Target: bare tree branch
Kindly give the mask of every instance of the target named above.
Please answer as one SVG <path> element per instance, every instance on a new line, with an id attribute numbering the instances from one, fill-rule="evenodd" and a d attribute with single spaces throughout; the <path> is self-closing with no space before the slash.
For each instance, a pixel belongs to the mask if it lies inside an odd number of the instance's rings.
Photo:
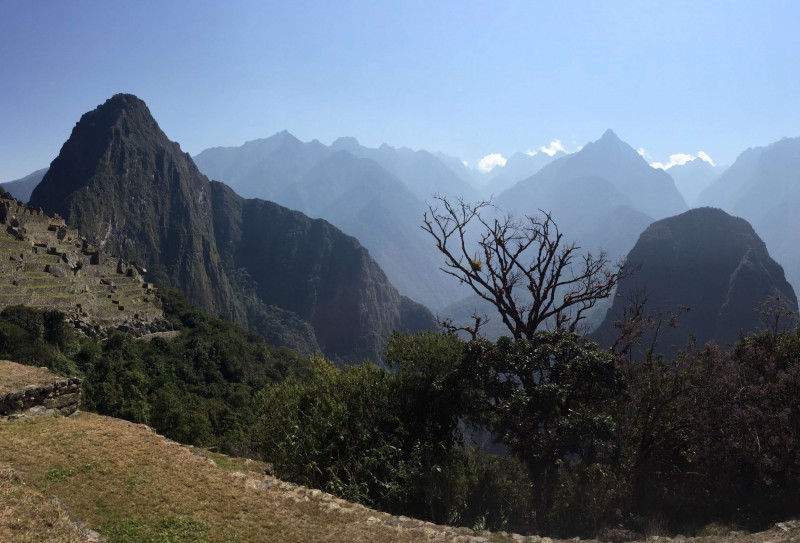
<path id="1" fill-rule="evenodd" d="M 550 213 L 542 211 L 540 216 L 527 216 L 519 220 L 509 215 L 500 215 L 489 200 L 471 204 L 459 199 L 455 203 L 436 195 L 434 204 L 429 206 L 424 215 L 422 228 L 432 236 L 445 261 L 442 270 L 470 287 L 480 298 L 493 304 L 514 338 L 532 338 L 536 331 L 549 324 L 574 331 L 597 301 L 610 295 L 625 271 L 624 262 L 611 264 L 606 252 L 579 254 L 580 247 L 572 243 L 565 243 L 563 235 Z M 498 218 L 488 218 L 489 212 Z"/>

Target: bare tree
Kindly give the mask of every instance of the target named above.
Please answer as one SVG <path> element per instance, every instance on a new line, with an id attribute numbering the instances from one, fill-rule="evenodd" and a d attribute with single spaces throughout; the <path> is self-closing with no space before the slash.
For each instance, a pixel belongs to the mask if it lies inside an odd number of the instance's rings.
<path id="1" fill-rule="evenodd" d="M 531 338 L 543 325 L 548 324 L 574 332 L 588 310 L 610 294 L 624 273 L 624 263 L 611 264 L 605 252 L 579 255 L 579 247 L 573 243 L 566 243 L 557 225 L 548 212 L 518 220 L 509 215 L 489 219 L 489 212 L 495 208 L 489 201 L 470 204 L 460 199 L 455 203 L 436 195 L 434 204 L 427 207 L 422 228 L 433 237 L 439 250 L 446 257 L 443 271 L 469 286 L 478 296 L 494 305 L 514 339 Z M 479 230 L 477 242 L 469 242 L 468 231 L 471 227 Z"/>

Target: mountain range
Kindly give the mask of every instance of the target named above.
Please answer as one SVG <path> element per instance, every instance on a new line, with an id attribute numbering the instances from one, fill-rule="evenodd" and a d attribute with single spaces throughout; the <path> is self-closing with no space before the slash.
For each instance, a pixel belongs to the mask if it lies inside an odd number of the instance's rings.
<path id="1" fill-rule="evenodd" d="M 500 212 L 518 216 L 551 214 L 564 238 L 564 243 L 574 242 L 584 251 L 594 252 L 605 251 L 612 262 L 622 258 L 633 245 L 639 233 L 654 220 L 685 211 L 687 206 L 670 176 L 663 171 L 652 168 L 632 147 L 620 140 L 612 130 L 607 130 L 599 140 L 587 144 L 578 152 L 558 157 L 529 177 L 518 182 L 502 193 L 494 200 Z M 445 309 L 442 313 L 456 322 L 463 322 L 474 313 L 492 315 L 491 305 L 473 296 Z M 595 314 L 588 316 L 590 327 L 596 326 L 602 318 L 603 307 L 597 307 Z M 498 323 L 484 330 L 492 337 L 506 332 Z"/>
<path id="2" fill-rule="evenodd" d="M 438 270 L 441 260 L 433 245 L 420 228 L 426 200 L 436 193 L 453 196 L 474 194 L 472 186 L 457 176 L 429 152 L 393 148 L 387 145 L 374 149 L 363 147 L 354 138 L 340 138 L 328 147 L 316 141 L 303 143 L 286 131 L 266 139 L 253 141 L 236 148 L 215 148 L 206 150 L 194 157 L 198 167 L 211 178 L 223 180 L 242 195 L 271 200 L 309 215 L 327 220 L 362 242 L 401 292 L 435 310 L 439 309 L 466 295 L 460 286 Z"/>
<path id="3" fill-rule="evenodd" d="M 387 336 L 393 330 L 416 330 L 434 327 L 434 319 L 428 310 L 399 294 L 359 242 L 323 220 L 315 220 L 271 202 L 243 198 L 221 182 L 209 182 L 186 153 L 163 133 L 143 101 L 132 95 L 118 94 L 81 118 L 30 199 L 30 204 L 58 214 L 97 245 L 147 268 L 151 280 L 185 290 L 191 300 L 210 313 L 221 315 L 255 330 L 274 343 L 288 345 L 309 353 L 320 349 L 328 357 L 353 363 L 368 358 L 379 362 Z"/>
<path id="4" fill-rule="evenodd" d="M 489 193 L 498 195 L 493 200 L 501 210 L 521 216 L 543 210 L 551 212 L 562 231 L 588 249 L 602 248 L 614 256 L 624 255 L 642 229 L 655 219 L 688 209 L 668 173 L 651 168 L 640 155 L 609 130 L 596 142 L 588 144 L 577 153 L 551 156 L 543 153 L 532 156 L 521 153 L 512 156 L 503 168 L 496 168 L 479 181 L 476 173 L 456 158 L 384 145 L 378 148 L 365 148 L 353 138 L 340 138 L 327 147 L 315 140 L 304 144 L 286 132 L 234 148 L 212 148 L 194 157 L 200 169 L 211 178 L 222 179 L 244 195 L 264 198 L 330 221 L 362 241 L 401 291 L 447 317 L 460 316 L 453 308 L 463 306 L 470 293 L 439 270 L 442 262 L 431 241 L 419 229 L 423 212 L 434 195 L 476 201 Z"/>
<path id="5" fill-rule="evenodd" d="M 422 215 L 434 195 L 475 201 L 490 197 L 499 210 L 516 216 L 550 212 L 566 239 L 589 251 L 605 250 L 612 260 L 625 256 L 645 229 L 655 221 L 682 213 L 696 203 L 718 207 L 751 222 L 777 261 L 785 267 L 789 283 L 800 284 L 799 224 L 793 211 L 800 202 L 800 138 L 782 140 L 769 146 L 745 151 L 727 171 L 698 159 L 663 170 L 652 168 L 639 153 L 610 130 L 572 154 L 513 154 L 504 165 L 484 174 L 468 167 L 457 157 L 382 145 L 376 149 L 363 146 L 354 138 L 339 138 L 330 145 L 301 141 L 286 131 L 236 147 L 205 149 L 192 160 L 164 136 L 148 112 L 108 128 L 98 112 L 90 125 L 78 126 L 55 162 L 52 176 L 43 169 L 3 187 L 22 191 L 43 176 L 42 189 L 31 194 L 30 204 L 57 212 L 113 250 L 132 260 L 146 262 L 153 278 L 166 284 L 183 285 L 204 308 L 261 329 L 273 330 L 271 339 L 310 350 L 331 348 L 332 340 L 317 337 L 327 328 L 311 305 L 273 295 L 256 275 L 270 272 L 244 256 L 240 245 L 254 243 L 248 236 L 235 234 L 261 225 L 254 217 L 286 207 L 300 211 L 294 216 L 285 209 L 285 227 L 318 217 L 356 238 L 369 252 L 363 262 L 373 257 L 399 292 L 438 312 L 441 317 L 462 321 L 474 312 L 493 312 L 439 269 L 443 261 L 420 226 Z M 393 310 L 379 320 L 387 321 L 426 312 L 405 299 L 407 311 Z M 307 236 L 301 243 L 317 243 L 333 252 L 333 245 L 314 239 L 315 228 L 302 226 Z M 107 180 L 123 179 L 121 187 L 108 188 Z M 271 200 L 279 204 L 257 203 L 245 198 Z M 600 308 L 593 318 L 599 324 L 605 308 Z M 231 185 L 208 181 L 203 174 Z M 370 349 L 352 351 L 377 353 L 374 345 Z M 102 208 L 108 203 L 113 212 L 105 213 Z M 384 337 L 389 326 L 379 325 Z M 426 313 L 427 327 L 434 320 Z M 303 288 L 297 283 L 286 291 Z"/>
<path id="6" fill-rule="evenodd" d="M 786 138 L 767 146 L 748 149 L 699 196 L 698 201 L 701 205 L 715 206 L 748 220 L 763 238 L 775 258 L 785 268 L 789 282 L 796 286 L 800 285 L 800 219 L 797 212 L 800 207 L 800 138 Z"/>

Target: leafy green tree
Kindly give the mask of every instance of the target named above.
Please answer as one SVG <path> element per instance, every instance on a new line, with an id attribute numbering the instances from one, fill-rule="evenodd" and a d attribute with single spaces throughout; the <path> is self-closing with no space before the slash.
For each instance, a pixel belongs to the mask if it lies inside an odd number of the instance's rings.
<path id="1" fill-rule="evenodd" d="M 323 359 L 314 358 L 311 379 L 303 382 L 293 379 L 266 387 L 258 396 L 256 401 L 258 416 L 254 430 L 258 450 L 273 463 L 278 474 L 300 483 L 319 488 L 351 500 L 372 504 L 389 502 L 400 489 L 395 472 L 400 464 L 402 427 L 399 420 L 391 409 L 390 376 L 369 363 L 338 369 Z"/>
<path id="2" fill-rule="evenodd" d="M 574 333 L 558 330 L 553 332 L 538 332 L 530 340 L 502 338 L 495 343 L 480 339 L 471 341 L 466 347 L 463 371 L 471 379 L 470 388 L 478 394 L 477 413 L 516 457 L 526 464 L 534 489 L 534 505 L 540 524 L 544 524 L 554 499 L 559 469 L 570 470 L 577 466 L 593 464 L 609 456 L 607 449 L 612 446 L 615 428 L 614 403 L 625 390 L 625 379 L 615 357 Z"/>

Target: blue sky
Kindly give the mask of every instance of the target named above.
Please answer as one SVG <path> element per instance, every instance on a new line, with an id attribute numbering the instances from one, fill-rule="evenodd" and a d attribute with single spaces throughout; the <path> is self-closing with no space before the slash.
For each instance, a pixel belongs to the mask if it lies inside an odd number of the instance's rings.
<path id="1" fill-rule="evenodd" d="M 193 155 L 211 146 L 236 145 L 286 129 L 305 141 L 316 138 L 327 144 L 339 136 L 355 136 L 365 145 L 389 144 L 447 152 L 475 164 L 484 155 L 531 150 L 559 138 L 568 151 L 598 138 L 609 127 L 635 148 L 644 148 L 647 160 L 666 162 L 670 154 L 706 152 L 718 163 L 731 163 L 742 150 L 800 134 L 800 1 L 732 2 L 609 2 L 333 1 L 52 1 L 0 0 L 0 180 L 12 180 L 50 163 L 80 116 L 117 92 L 131 92 L 143 98 L 168 136 Z"/>

